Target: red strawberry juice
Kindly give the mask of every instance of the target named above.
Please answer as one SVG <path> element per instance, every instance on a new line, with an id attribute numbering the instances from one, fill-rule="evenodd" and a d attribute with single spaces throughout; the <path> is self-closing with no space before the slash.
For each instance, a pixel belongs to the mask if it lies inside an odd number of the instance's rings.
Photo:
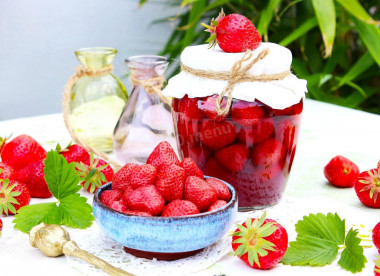
<path id="1" fill-rule="evenodd" d="M 282 196 L 294 158 L 299 131 L 301 114 L 303 107 L 303 101 L 282 110 L 272 108 L 258 101 L 248 102 L 241 100 L 233 99 L 229 113 L 225 116 L 218 115 L 215 110 L 215 95 L 206 97 L 190 98 L 186 96 L 180 99 L 174 98 L 172 104 L 173 116 L 179 151 L 181 158 L 189 157 L 193 159 L 205 175 L 216 177 L 226 181 L 236 187 L 239 203 L 239 210 L 248 210 L 256 208 L 263 208 L 277 203 Z"/>

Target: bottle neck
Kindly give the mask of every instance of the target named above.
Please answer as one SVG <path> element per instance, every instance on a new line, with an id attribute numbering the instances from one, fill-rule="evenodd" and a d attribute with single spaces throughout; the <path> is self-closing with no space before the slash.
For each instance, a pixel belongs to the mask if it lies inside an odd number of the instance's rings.
<path id="1" fill-rule="evenodd" d="M 81 64 L 89 68 L 94 69 L 100 69 L 108 66 L 111 65 L 116 55 L 117 51 L 117 50 L 112 48 L 98 47 L 94 47 L 92 48 L 85 48 L 75 51 L 76 56 Z"/>

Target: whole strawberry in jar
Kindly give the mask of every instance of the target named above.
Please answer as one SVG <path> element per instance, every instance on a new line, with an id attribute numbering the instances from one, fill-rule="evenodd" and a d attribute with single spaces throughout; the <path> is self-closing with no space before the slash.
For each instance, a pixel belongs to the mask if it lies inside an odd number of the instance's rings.
<path id="1" fill-rule="evenodd" d="M 206 175 L 216 177 L 228 182 L 236 188 L 239 200 L 239 210 L 250 210 L 256 208 L 263 208 L 277 203 L 281 198 L 294 158 L 299 131 L 304 96 L 307 89 L 305 80 L 300 80 L 290 72 L 292 54 L 288 49 L 273 43 L 261 43 L 261 40 L 245 52 L 226 52 L 217 46 L 213 48 L 203 45 L 187 47 L 181 54 L 181 73 L 171 78 L 162 94 L 173 97 L 172 112 L 179 152 L 182 158 L 191 157 Z"/>

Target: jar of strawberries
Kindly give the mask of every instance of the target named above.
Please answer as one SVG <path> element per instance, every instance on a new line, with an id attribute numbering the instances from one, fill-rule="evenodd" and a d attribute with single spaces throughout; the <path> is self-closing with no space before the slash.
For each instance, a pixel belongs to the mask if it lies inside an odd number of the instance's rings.
<path id="1" fill-rule="evenodd" d="M 273 43 L 262 43 L 255 50 L 237 53 L 226 53 L 218 47 L 210 48 L 206 45 L 192 46 L 186 48 L 181 55 L 181 73 L 171 78 L 162 94 L 173 97 L 172 110 L 179 152 L 182 158 L 189 157 L 193 159 L 205 174 L 225 180 L 235 187 L 238 195 L 239 207 L 240 211 L 262 208 L 275 204 L 280 200 L 295 156 L 304 96 L 306 91 L 306 81 L 299 79 L 290 72 L 292 54 L 288 49 Z"/>

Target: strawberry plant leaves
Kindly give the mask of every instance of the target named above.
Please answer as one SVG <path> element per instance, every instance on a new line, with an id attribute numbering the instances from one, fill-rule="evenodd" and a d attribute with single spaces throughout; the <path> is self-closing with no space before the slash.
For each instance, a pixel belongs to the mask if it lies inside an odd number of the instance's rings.
<path id="1" fill-rule="evenodd" d="M 331 241 L 337 244 L 343 244 L 345 236 L 345 220 L 343 220 L 336 214 L 328 213 L 327 216 L 321 213 L 316 214 L 311 214 L 308 216 L 304 216 L 302 221 L 301 219 L 296 225 L 296 231 L 299 236 L 311 236 Z"/>
<path id="2" fill-rule="evenodd" d="M 28 233 L 33 227 L 43 222 L 50 224 L 61 224 L 61 218 L 59 209 L 54 201 L 53 203 L 44 203 L 32 205 L 25 206 L 19 209 L 13 221 L 15 224 L 14 228 L 19 230 L 24 233 Z"/>
<path id="3" fill-rule="evenodd" d="M 61 214 L 62 222 L 63 224 L 74 228 L 78 228 L 83 229 L 91 226 L 92 222 L 94 218 L 92 214 L 92 207 L 87 202 L 86 198 L 82 197 L 78 194 L 73 194 L 63 198 L 60 202 L 59 209 Z"/>
<path id="4" fill-rule="evenodd" d="M 341 267 L 353 273 L 361 272 L 367 262 L 366 258 L 363 254 L 363 247 L 359 245 L 361 240 L 358 236 L 358 230 L 354 230 L 351 228 L 347 234 L 345 241 L 346 248 L 342 251 L 341 257 L 338 263 Z"/>
<path id="5" fill-rule="evenodd" d="M 281 262 L 284 264 L 287 264 L 295 266 L 303 266 L 307 265 L 316 266 L 323 266 L 332 263 L 335 259 L 337 255 L 338 251 L 338 246 L 335 242 L 311 236 L 307 236 L 305 237 L 297 237 L 296 241 L 289 243 L 289 247 L 286 252 Z"/>
<path id="6" fill-rule="evenodd" d="M 57 152 L 53 150 L 47 153 L 47 157 L 44 162 L 45 165 L 44 170 L 45 175 L 45 179 L 50 190 L 53 195 L 59 200 L 63 198 L 68 195 L 78 192 L 82 188 L 79 184 L 79 177 L 76 175 L 75 166 L 74 164 L 68 164 L 65 158 Z"/>

